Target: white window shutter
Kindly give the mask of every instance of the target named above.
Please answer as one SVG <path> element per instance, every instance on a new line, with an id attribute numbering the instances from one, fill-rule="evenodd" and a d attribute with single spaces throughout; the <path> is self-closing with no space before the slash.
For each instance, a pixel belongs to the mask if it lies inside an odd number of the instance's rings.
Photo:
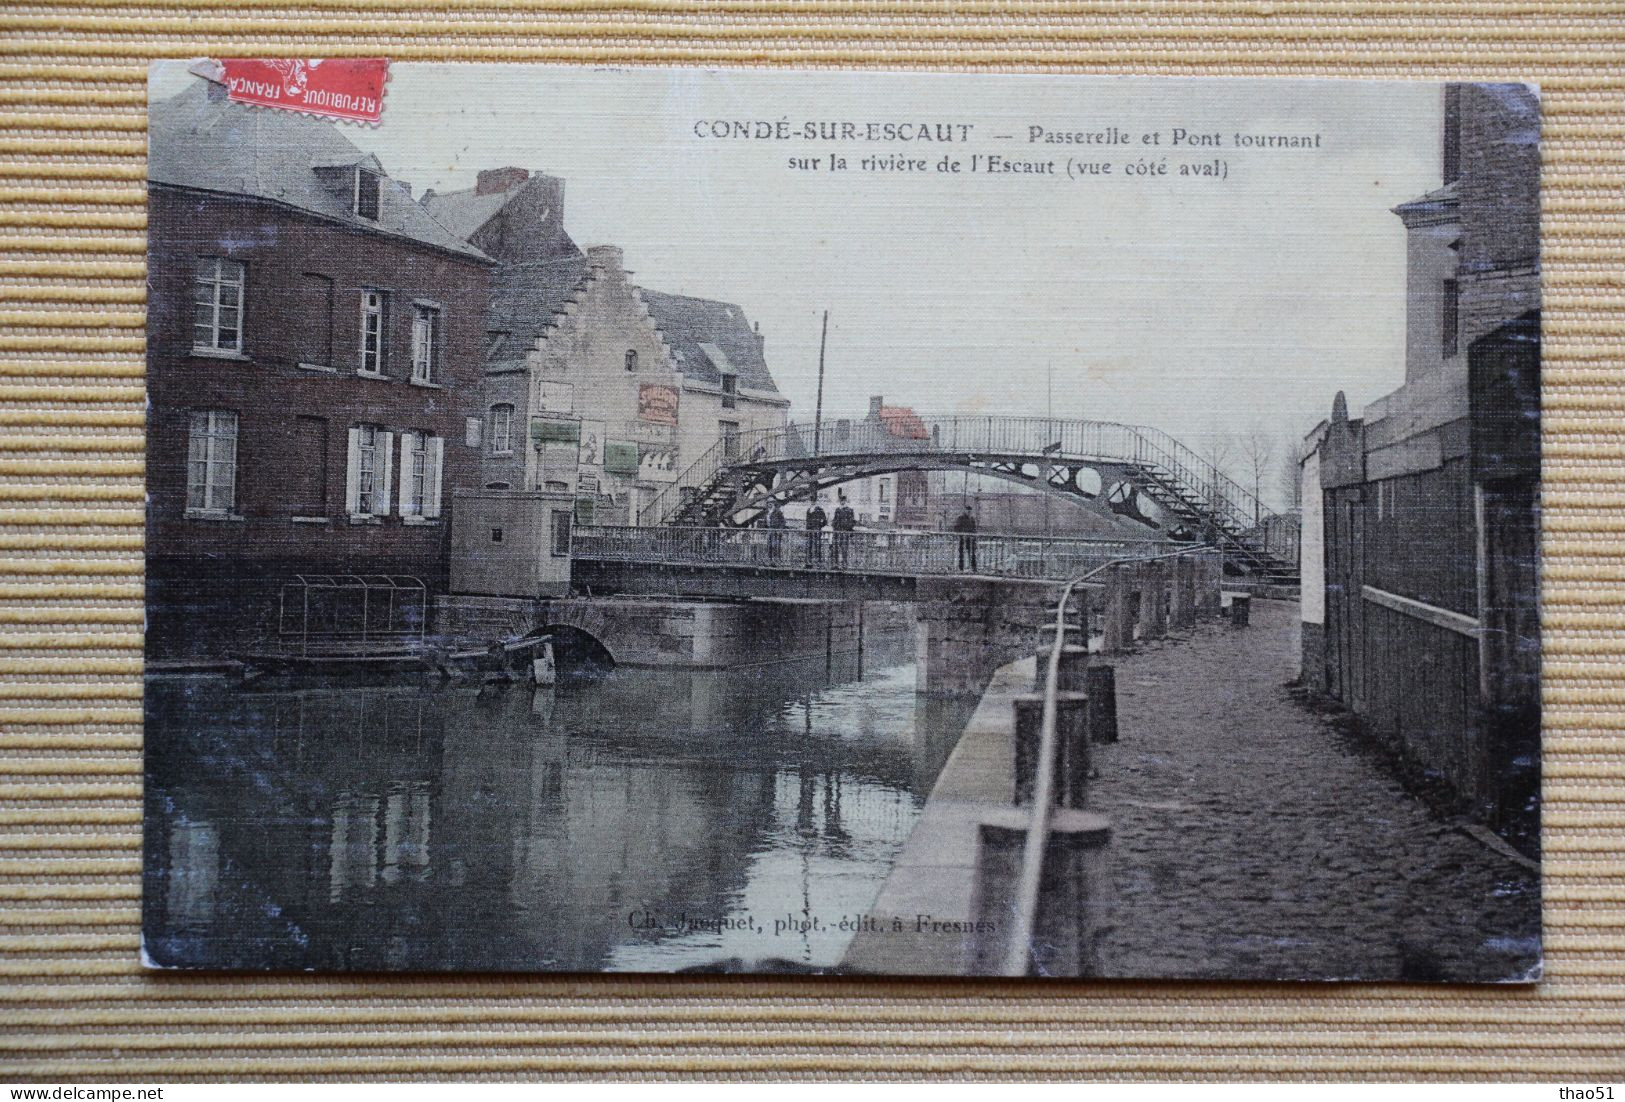
<path id="1" fill-rule="evenodd" d="M 442 468 L 444 451 L 444 439 L 435 435 L 426 440 L 426 460 L 425 501 L 423 505 L 423 514 L 427 517 L 439 517 L 441 513 Z"/>
<path id="2" fill-rule="evenodd" d="M 409 430 L 400 434 L 401 447 L 397 511 L 403 517 L 411 514 L 412 473 L 411 469 L 412 455 L 416 445 L 417 434 Z"/>
<path id="3" fill-rule="evenodd" d="M 377 433 L 379 457 L 378 472 L 379 490 L 377 497 L 378 507 L 376 511 L 379 515 L 388 515 L 390 511 L 391 491 L 391 477 L 393 468 L 394 442 L 394 434 L 386 431 Z"/>
<path id="4" fill-rule="evenodd" d="M 359 511 L 360 462 L 360 439 L 361 429 L 353 425 L 348 431 L 347 469 L 346 480 L 346 513 L 353 515 Z"/>

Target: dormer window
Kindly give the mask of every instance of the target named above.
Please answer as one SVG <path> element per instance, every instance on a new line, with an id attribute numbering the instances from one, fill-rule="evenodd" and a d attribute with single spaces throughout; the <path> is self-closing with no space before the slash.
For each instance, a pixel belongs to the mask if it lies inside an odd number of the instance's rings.
<path id="1" fill-rule="evenodd" d="M 638 369 L 638 352 L 634 349 L 628 349 L 625 353 L 624 360 L 625 370 L 628 372 L 636 372 Z"/>
<path id="2" fill-rule="evenodd" d="M 738 380 L 737 375 L 730 373 L 722 373 L 720 377 L 721 383 L 721 404 L 723 408 L 731 409 L 736 407 L 736 403 L 738 391 Z"/>
<path id="3" fill-rule="evenodd" d="M 357 216 L 375 221 L 379 218 L 381 178 L 378 174 L 357 166 L 355 176 L 353 209 Z"/>

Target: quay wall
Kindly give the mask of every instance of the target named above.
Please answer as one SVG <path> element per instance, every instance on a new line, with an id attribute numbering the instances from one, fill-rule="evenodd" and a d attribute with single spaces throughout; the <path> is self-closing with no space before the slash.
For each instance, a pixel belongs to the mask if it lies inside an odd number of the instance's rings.
<path id="1" fill-rule="evenodd" d="M 452 596 L 436 599 L 435 633 L 451 647 L 481 647 L 494 641 L 515 639 L 562 626 L 585 632 L 603 645 L 618 665 L 663 668 L 722 669 L 848 653 L 913 629 L 913 611 L 907 604 L 803 599 L 717 601 L 620 597 L 541 599 Z"/>

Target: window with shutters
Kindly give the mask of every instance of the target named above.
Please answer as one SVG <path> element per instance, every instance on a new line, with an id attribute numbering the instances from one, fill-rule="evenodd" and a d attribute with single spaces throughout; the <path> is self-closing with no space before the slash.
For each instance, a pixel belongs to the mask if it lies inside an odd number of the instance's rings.
<path id="1" fill-rule="evenodd" d="M 387 293 L 381 290 L 368 288 L 361 292 L 361 334 L 359 370 L 362 374 L 381 376 L 386 372 L 386 346 L 385 337 L 386 327 Z"/>
<path id="2" fill-rule="evenodd" d="M 246 278 L 246 266 L 243 262 L 219 257 L 201 257 L 197 262 L 194 281 L 195 299 L 193 345 L 195 351 L 210 353 L 241 353 L 243 346 L 242 319 Z"/>
<path id="3" fill-rule="evenodd" d="M 224 516 L 230 514 L 235 505 L 238 420 L 235 412 L 216 410 L 200 410 L 191 412 L 188 458 L 187 513 L 195 515 Z"/>
<path id="4" fill-rule="evenodd" d="M 440 349 L 441 311 L 436 307 L 419 304 L 414 309 L 412 348 L 412 382 L 420 384 L 433 384 L 438 382 Z"/>
<path id="5" fill-rule="evenodd" d="M 441 478 L 444 451 L 442 438 L 420 431 L 408 431 L 401 434 L 401 453 L 399 479 L 399 514 L 409 521 L 434 519 L 440 515 Z"/>
<path id="6" fill-rule="evenodd" d="M 358 467 L 358 492 L 356 513 L 373 514 L 378 512 L 376 499 L 379 486 L 378 471 L 378 445 L 379 429 L 373 425 L 362 425 L 360 429 Z"/>
<path id="7" fill-rule="evenodd" d="M 394 435 L 375 424 L 361 423 L 350 428 L 346 488 L 346 509 L 353 519 L 363 520 L 385 516 L 390 511 L 391 471 L 394 443 Z"/>

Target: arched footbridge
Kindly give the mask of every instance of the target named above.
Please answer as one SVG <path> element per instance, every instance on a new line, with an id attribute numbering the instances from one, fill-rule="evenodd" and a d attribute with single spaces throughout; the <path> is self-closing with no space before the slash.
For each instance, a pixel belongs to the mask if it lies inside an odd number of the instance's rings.
<path id="1" fill-rule="evenodd" d="M 748 528 L 758 524 L 772 502 L 808 501 L 822 489 L 873 476 L 906 471 L 961 471 L 1000 479 L 1064 498 L 1104 516 L 1131 520 L 1152 540 L 1201 541 L 1225 548 L 1228 563 L 1271 582 L 1296 582 L 1298 566 L 1294 552 L 1266 542 L 1268 512 L 1253 494 L 1174 438 L 1158 430 L 1112 422 L 1000 416 L 911 416 L 789 425 L 728 436 L 686 469 L 674 483 L 642 508 L 640 524 L 682 528 Z"/>

